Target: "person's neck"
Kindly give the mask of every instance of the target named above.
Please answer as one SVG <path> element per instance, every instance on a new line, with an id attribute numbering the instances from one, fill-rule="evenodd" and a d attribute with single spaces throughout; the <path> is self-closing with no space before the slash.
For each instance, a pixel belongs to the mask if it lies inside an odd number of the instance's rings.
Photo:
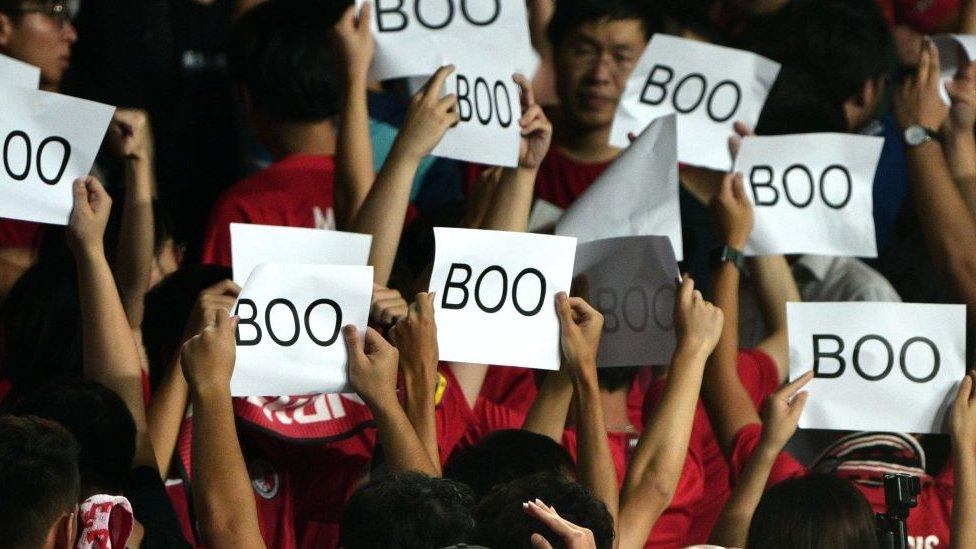
<path id="1" fill-rule="evenodd" d="M 629 415 L 627 399 L 629 392 L 625 390 L 609 391 L 601 388 L 600 395 L 606 424 L 608 432 L 628 432 L 633 430 Z"/>
<path id="2" fill-rule="evenodd" d="M 583 127 L 568 120 L 565 116 L 559 115 L 558 119 L 559 123 L 555 125 L 554 143 L 568 156 L 574 160 L 585 163 L 596 163 L 610 161 L 619 156 L 620 150 L 609 145 L 610 127 Z"/>
<path id="3" fill-rule="evenodd" d="M 275 162 L 291 155 L 318 155 L 325 156 L 334 154 L 336 147 L 336 139 L 333 126 L 330 121 L 309 123 L 279 122 L 267 126 L 262 133 L 262 140 Z"/>

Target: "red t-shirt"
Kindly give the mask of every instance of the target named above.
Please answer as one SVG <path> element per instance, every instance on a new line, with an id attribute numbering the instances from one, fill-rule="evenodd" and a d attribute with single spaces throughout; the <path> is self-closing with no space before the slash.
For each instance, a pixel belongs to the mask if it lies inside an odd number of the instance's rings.
<path id="1" fill-rule="evenodd" d="M 959 17 L 961 0 L 876 0 L 889 24 L 905 24 L 910 26 L 915 30 L 924 34 L 932 34 L 942 32 L 956 32 L 951 27 Z"/>
<path id="2" fill-rule="evenodd" d="M 0 248 L 36 248 L 39 244 L 40 238 L 43 225 L 35 222 L 7 219 L 0 219 Z"/>
<path id="3" fill-rule="evenodd" d="M 536 186 L 536 196 L 564 209 L 568 208 L 603 172 L 613 161 L 588 164 L 574 160 L 569 157 L 556 146 L 551 146 L 538 171 Z"/>
<path id="4" fill-rule="evenodd" d="M 327 220 L 334 205 L 334 159 L 330 156 L 292 155 L 281 160 L 237 183 L 224 193 L 214 207 L 206 233 L 202 255 L 203 262 L 231 266 L 231 253 L 229 225 L 234 222 L 243 223 L 312 228 L 320 227 Z"/>

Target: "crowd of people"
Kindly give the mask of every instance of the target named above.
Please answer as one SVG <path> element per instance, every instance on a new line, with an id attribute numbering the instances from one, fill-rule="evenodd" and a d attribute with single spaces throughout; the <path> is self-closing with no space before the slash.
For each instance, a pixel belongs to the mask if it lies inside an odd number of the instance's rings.
<path id="1" fill-rule="evenodd" d="M 441 93 L 454 66 L 443 66 L 412 96 L 403 81 L 372 82 L 369 75 L 376 49 L 369 21 L 375 5 L 331 0 L 0 0 L 0 54 L 40 67 L 42 89 L 118 105 L 92 174 L 73 182 L 73 208 L 67 228 L 0 218 L 0 547 L 106 547 L 581 548 L 598 547 L 881 548 L 876 513 L 885 513 L 885 474 L 906 472 L 920 480 L 902 543 L 915 549 L 976 548 L 976 371 L 964 377 L 949 401 L 947 436 L 889 432 L 840 433 L 815 460 L 791 453 L 812 373 L 789 381 L 788 301 L 894 301 L 967 304 L 969 327 L 976 325 L 976 62 L 966 64 L 945 84 L 932 33 L 976 34 L 976 1 L 963 0 L 526 0 L 532 44 L 542 61 L 537 75 L 513 75 L 521 93 L 521 141 L 517 167 L 478 166 L 429 155 L 460 118 L 456 96 Z M 734 152 L 744 136 L 828 132 L 886 136 L 873 190 L 878 258 L 748 257 L 746 272 L 713 249 L 744 250 L 755 220 L 742 175 L 680 165 L 684 259 L 674 306 L 675 350 L 669 364 L 596 368 L 604 321 L 582 288 L 555 296 L 562 362 L 558 372 L 440 361 L 434 295 L 428 292 L 435 226 L 526 232 L 534 199 L 568 208 L 622 152 L 609 144 L 611 124 L 632 70 L 655 32 L 754 51 L 783 65 L 755 128 L 738 123 L 728 142 Z M 231 280 L 231 222 L 328 229 L 372 235 L 373 297 L 365 339 L 354 325 L 342 330 L 353 394 L 232 398 L 239 286 Z M 909 146 L 902 131 L 919 124 L 934 138 Z"/>

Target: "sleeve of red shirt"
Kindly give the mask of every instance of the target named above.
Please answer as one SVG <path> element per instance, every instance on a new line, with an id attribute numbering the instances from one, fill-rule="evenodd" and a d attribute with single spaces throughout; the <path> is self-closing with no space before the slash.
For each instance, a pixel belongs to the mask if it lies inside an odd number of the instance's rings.
<path id="1" fill-rule="evenodd" d="M 741 382 L 758 410 L 767 396 L 779 389 L 780 385 L 779 371 L 773 359 L 766 353 L 759 349 L 740 349 L 737 361 L 738 372 Z"/>
<path id="2" fill-rule="evenodd" d="M 760 440 L 762 426 L 757 423 L 745 426 L 737 434 L 734 440 L 732 452 L 730 458 L 730 468 L 732 475 L 733 483 L 737 483 L 749 460 L 753 454 Z M 807 474 L 807 469 L 787 452 L 783 451 L 778 456 L 770 474 L 767 487 L 784 480 Z"/>
<path id="3" fill-rule="evenodd" d="M 234 222 L 248 222 L 243 212 L 232 204 L 221 200 L 216 205 L 211 215 L 210 221 L 205 234 L 201 260 L 204 264 L 215 264 L 230 267 L 232 263 L 229 225 Z"/>
<path id="4" fill-rule="evenodd" d="M 10 219 L 0 219 L 0 248 L 33 248 L 39 245 L 39 237 L 42 226 L 40 223 Z"/>

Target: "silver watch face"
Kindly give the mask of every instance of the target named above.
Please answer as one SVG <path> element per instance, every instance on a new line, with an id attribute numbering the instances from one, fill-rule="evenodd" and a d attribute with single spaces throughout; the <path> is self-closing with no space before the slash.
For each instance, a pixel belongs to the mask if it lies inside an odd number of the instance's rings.
<path id="1" fill-rule="evenodd" d="M 919 125 L 911 125 L 905 131 L 905 141 L 910 146 L 918 146 L 930 140 L 931 138 L 923 127 Z"/>

